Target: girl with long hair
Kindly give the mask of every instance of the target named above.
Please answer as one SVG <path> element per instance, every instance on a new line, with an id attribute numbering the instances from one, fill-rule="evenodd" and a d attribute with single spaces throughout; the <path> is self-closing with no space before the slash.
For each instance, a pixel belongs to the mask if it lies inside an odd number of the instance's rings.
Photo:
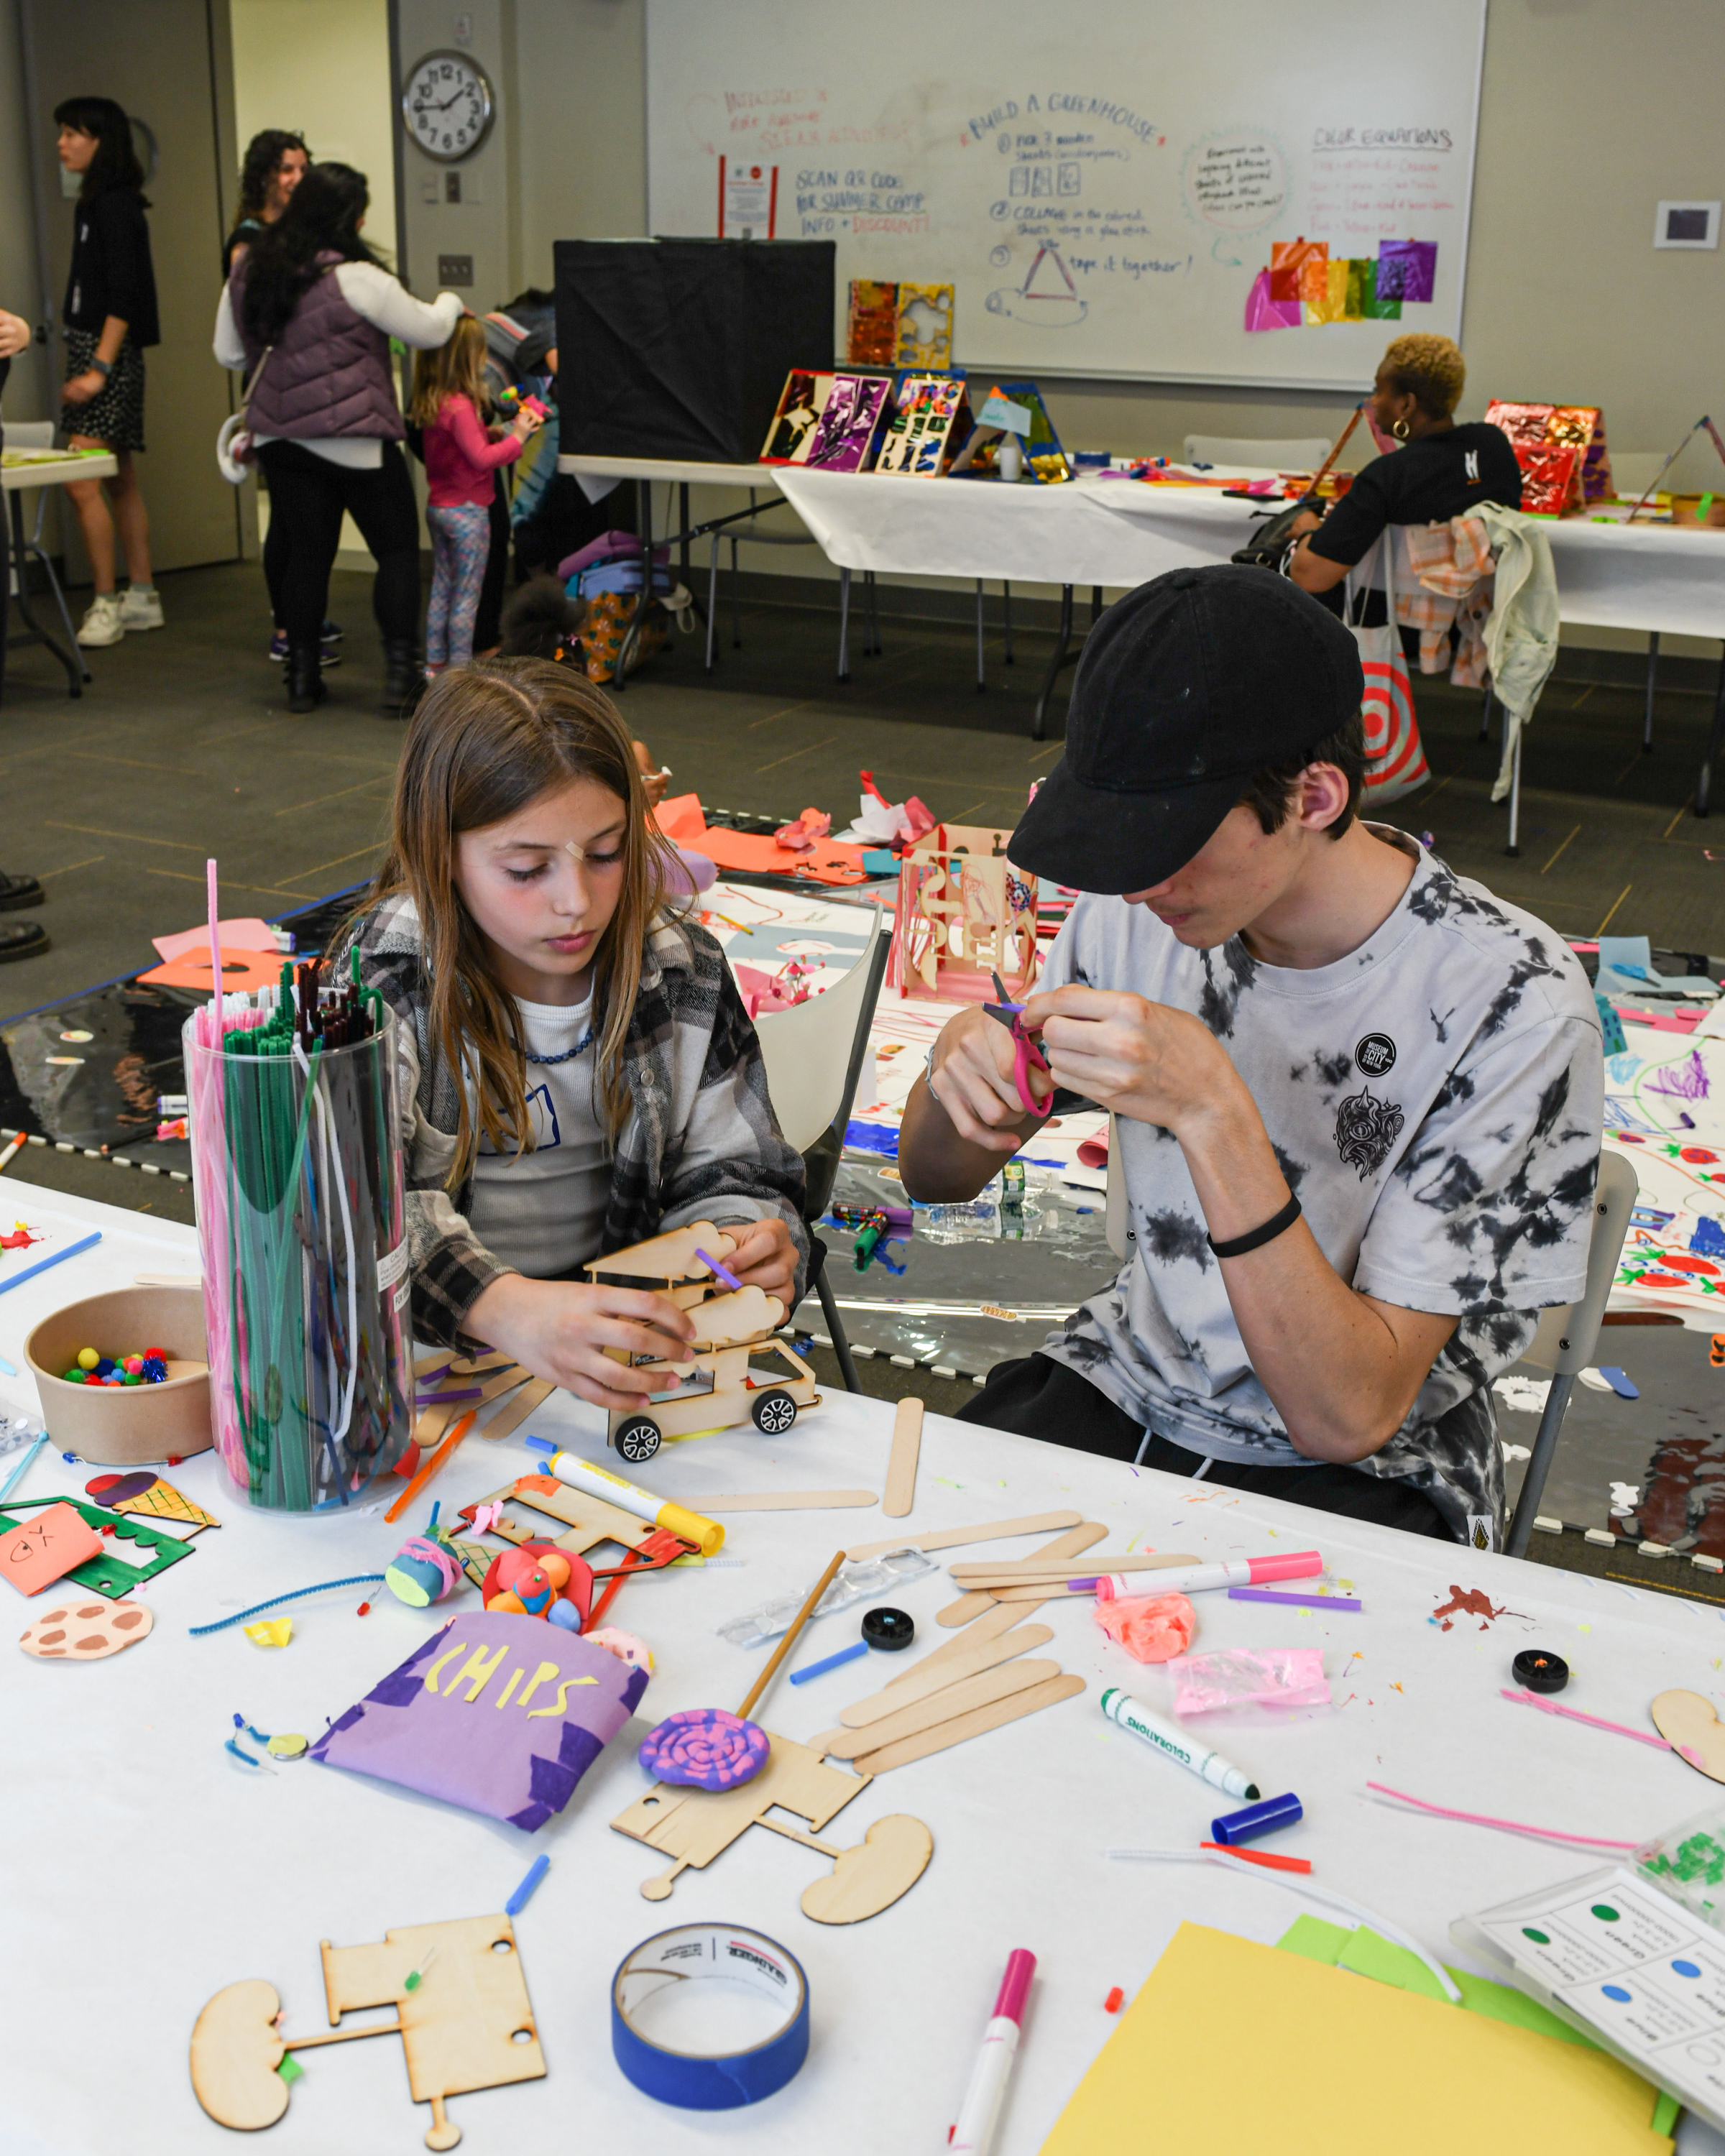
<path id="1" fill-rule="evenodd" d="M 665 1296 L 572 1278 L 603 1255 L 700 1219 L 736 1237 L 727 1269 L 793 1306 L 809 1249 L 799 1217 L 803 1165 L 776 1124 L 757 1040 L 719 945 L 665 899 L 676 878 L 669 848 L 649 822 L 630 740 L 608 698 L 576 672 L 546 660 L 495 659 L 446 672 L 429 685 L 412 721 L 398 777 L 390 850 L 333 963 L 345 979 L 357 947 L 362 983 L 379 991 L 398 1019 L 414 1337 L 497 1349 L 598 1406 L 627 1409 L 662 1380 L 605 1355 L 607 1347 L 685 1361 L 693 1325 Z"/>
<path id="2" fill-rule="evenodd" d="M 272 520 L 285 519 L 289 541 L 280 600 L 288 640 L 289 709 L 309 712 L 322 697 L 321 634 L 344 511 L 351 513 L 377 565 L 372 601 L 386 657 L 383 707 L 398 714 L 410 708 L 423 683 L 417 651 L 419 588 L 418 511 L 400 444 L 407 431 L 391 373 L 389 338 L 418 350 L 444 344 L 462 311 L 458 296 L 444 291 L 429 305 L 410 296 L 361 236 L 369 197 L 365 176 L 341 163 L 311 167 L 278 219 L 259 233 L 230 276 L 218 311 L 214 348 L 218 364 L 247 371 L 249 424 L 270 489 Z"/>
<path id="3" fill-rule="evenodd" d="M 431 535 L 434 573 L 426 622 L 425 656 L 428 673 L 467 663 L 473 656 L 475 627 L 490 546 L 490 509 L 496 469 L 516 459 L 540 422 L 524 405 L 510 427 L 494 438 L 481 416 L 485 398 L 482 378 L 487 349 L 483 326 L 475 316 L 464 314 L 443 347 L 417 355 L 409 421 L 423 429 L 423 451 L 428 480 L 427 523 Z"/>
<path id="4" fill-rule="evenodd" d="M 93 571 L 94 598 L 77 634 L 80 645 L 99 648 L 119 643 L 126 633 L 163 627 L 162 603 L 153 584 L 146 508 L 132 461 L 144 449 L 145 349 L 160 342 L 157 296 L 145 211 L 144 176 L 125 110 L 111 99 L 94 96 L 69 98 L 54 109 L 61 167 L 81 177 L 74 216 L 74 239 L 63 315 L 67 369 L 59 424 L 71 448 L 105 449 L 115 456 L 119 470 L 110 481 L 81 480 L 67 485 Z M 116 522 L 126 562 L 129 588 L 123 601 L 116 592 Z"/>
<path id="5" fill-rule="evenodd" d="M 223 275 L 230 275 L 237 255 L 242 255 L 262 229 L 278 220 L 312 161 L 305 138 L 296 131 L 270 128 L 254 136 L 244 153 L 239 180 L 239 198 L 235 226 L 223 245 Z"/>

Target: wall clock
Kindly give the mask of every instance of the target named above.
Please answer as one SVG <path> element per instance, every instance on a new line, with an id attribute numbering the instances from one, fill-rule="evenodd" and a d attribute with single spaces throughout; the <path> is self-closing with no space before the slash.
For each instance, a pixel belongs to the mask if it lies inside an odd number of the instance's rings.
<path id="1" fill-rule="evenodd" d="M 485 140 L 495 119 L 495 105 L 491 82 L 471 54 L 458 50 L 436 50 L 425 54 L 409 71 L 402 96 L 403 120 L 411 139 L 425 155 L 439 162 L 454 162 L 472 154 Z"/>

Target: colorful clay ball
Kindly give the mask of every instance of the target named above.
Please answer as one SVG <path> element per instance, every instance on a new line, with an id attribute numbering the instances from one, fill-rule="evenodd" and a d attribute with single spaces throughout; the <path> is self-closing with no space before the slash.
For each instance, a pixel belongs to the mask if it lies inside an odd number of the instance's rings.
<path id="1" fill-rule="evenodd" d="M 728 1789 L 752 1779 L 766 1763 L 769 1752 L 768 1737 L 757 1725 L 724 1709 L 683 1710 L 665 1718 L 644 1738 L 638 1755 L 643 1768 L 663 1782 L 714 1790 Z"/>

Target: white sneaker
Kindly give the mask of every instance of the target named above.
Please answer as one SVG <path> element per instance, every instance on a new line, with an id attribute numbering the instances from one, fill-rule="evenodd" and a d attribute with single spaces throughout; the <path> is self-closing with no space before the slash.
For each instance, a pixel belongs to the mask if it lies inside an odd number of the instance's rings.
<path id="1" fill-rule="evenodd" d="M 121 601 L 116 593 L 97 593 L 85 613 L 77 635 L 77 644 L 86 649 L 112 646 L 122 641 L 126 630 Z"/>
<path id="2" fill-rule="evenodd" d="M 162 628 L 166 624 L 159 594 L 154 588 L 142 588 L 133 586 L 128 588 L 121 602 L 120 618 L 123 629 L 128 633 Z"/>

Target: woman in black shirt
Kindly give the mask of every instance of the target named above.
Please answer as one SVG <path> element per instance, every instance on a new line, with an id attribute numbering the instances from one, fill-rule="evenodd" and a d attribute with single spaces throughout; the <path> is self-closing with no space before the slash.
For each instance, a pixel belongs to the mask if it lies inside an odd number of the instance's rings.
<path id="1" fill-rule="evenodd" d="M 127 631 L 162 627 L 162 605 L 152 583 L 146 510 L 132 460 L 144 448 L 144 348 L 161 341 L 141 168 L 126 114 L 112 99 L 80 96 L 64 101 L 55 110 L 59 162 L 83 178 L 74 214 L 74 240 L 63 316 L 68 364 L 59 424 L 72 447 L 104 449 L 115 455 L 120 470 L 108 484 L 112 519 L 99 480 L 68 484 L 92 567 L 95 596 L 78 634 L 80 646 L 117 644 Z M 115 591 L 115 525 L 117 521 L 130 582 L 123 603 Z"/>
<path id="2" fill-rule="evenodd" d="M 274 128 L 255 134 L 246 149 L 240 177 L 239 216 L 223 248 L 223 275 L 224 280 L 232 272 L 237 255 L 243 254 L 259 233 L 280 217 L 310 162 L 309 151 L 302 134 Z"/>
<path id="3" fill-rule="evenodd" d="M 1291 580 L 1320 598 L 1332 590 L 1369 552 L 1387 526 L 1446 522 L 1483 501 L 1519 510 L 1522 499 L 1521 472 L 1511 444 L 1501 429 L 1484 424 L 1455 424 L 1452 415 L 1466 381 L 1464 357 L 1450 340 L 1434 334 L 1410 333 L 1392 341 L 1380 363 L 1368 411 L 1377 433 L 1394 437 L 1403 446 L 1366 465 L 1322 519 L 1313 511 L 1302 513 L 1294 528 L 1301 536 L 1287 566 Z"/>

